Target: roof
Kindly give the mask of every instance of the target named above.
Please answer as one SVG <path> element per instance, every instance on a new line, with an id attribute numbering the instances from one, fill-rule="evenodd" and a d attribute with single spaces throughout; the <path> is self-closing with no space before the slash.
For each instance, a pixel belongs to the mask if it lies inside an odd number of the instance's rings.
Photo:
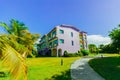
<path id="1" fill-rule="evenodd" d="M 80 30 L 73 26 L 69 25 L 61 24 L 63 25 L 59 25 L 61 26 L 59 27 L 70 28 L 78 32 L 80 32 Z"/>
<path id="2" fill-rule="evenodd" d="M 82 31 L 79 33 L 86 33 L 88 32 Z"/>
<path id="3" fill-rule="evenodd" d="M 77 28 L 71 25 L 61 24 L 63 25 L 59 25 L 59 27 L 70 28 L 78 32 L 82 33 L 86 33 L 88 32 L 81 31 Z M 41 39 L 48 35 L 49 35 L 49 33 L 50 33 L 56 29 L 56 27 L 54 28 L 47 34 L 43 35 L 41 38 Z"/>

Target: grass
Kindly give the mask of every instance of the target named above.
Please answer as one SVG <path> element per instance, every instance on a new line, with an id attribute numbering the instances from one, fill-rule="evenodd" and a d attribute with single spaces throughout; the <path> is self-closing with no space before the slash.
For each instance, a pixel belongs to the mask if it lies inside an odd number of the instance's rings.
<path id="1" fill-rule="evenodd" d="M 92 57 L 93 57 L 99 54 L 94 53 L 91 53 L 87 56 Z"/>
<path id="2" fill-rule="evenodd" d="M 115 56 L 120 56 L 120 54 L 110 54 L 110 53 L 104 53 L 104 54 L 102 54 L 103 56 L 107 56 L 107 57 L 115 57 Z M 101 54 L 100 55 L 101 55 Z"/>
<path id="3" fill-rule="evenodd" d="M 97 53 L 99 54 L 95 53 L 91 53 L 87 56 L 90 57 L 101 56 L 102 55 L 104 57 L 109 57 L 120 56 L 120 54 L 117 54 L 113 53 L 115 54 L 107 53 Z"/>
<path id="4" fill-rule="evenodd" d="M 63 64 L 61 67 L 61 58 L 52 57 L 50 58 L 29 58 L 27 59 L 28 69 L 29 67 L 28 72 L 28 76 L 29 80 L 69 80 L 71 79 L 70 74 L 70 66 L 75 60 L 80 58 L 81 57 L 76 57 L 62 58 L 63 60 Z M 0 80 L 5 80 L 9 77 L 0 77 Z"/>
<path id="5" fill-rule="evenodd" d="M 111 56 L 113 57 L 109 57 L 99 58 L 93 59 L 89 61 L 90 66 L 97 72 L 102 76 L 106 79 L 104 80 L 120 80 L 120 57 L 116 54 L 117 55 L 104 54 L 107 56 Z"/>

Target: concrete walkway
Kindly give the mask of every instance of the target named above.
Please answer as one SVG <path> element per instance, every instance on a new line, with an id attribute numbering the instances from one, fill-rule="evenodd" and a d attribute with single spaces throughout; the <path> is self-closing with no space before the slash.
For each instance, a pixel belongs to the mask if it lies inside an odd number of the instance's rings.
<path id="1" fill-rule="evenodd" d="M 103 78 L 90 67 L 88 63 L 89 60 L 93 58 L 81 58 L 83 59 L 76 60 L 71 66 L 71 76 L 72 80 L 106 80 Z"/>

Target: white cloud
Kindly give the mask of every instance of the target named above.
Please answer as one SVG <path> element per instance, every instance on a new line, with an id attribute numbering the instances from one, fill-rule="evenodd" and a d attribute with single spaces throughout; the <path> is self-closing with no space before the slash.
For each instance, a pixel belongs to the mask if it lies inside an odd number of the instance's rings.
<path id="1" fill-rule="evenodd" d="M 96 44 L 97 46 L 101 44 L 107 44 L 111 43 L 111 39 L 108 37 L 104 37 L 101 35 L 89 35 L 87 36 L 88 42 L 88 44 Z"/>

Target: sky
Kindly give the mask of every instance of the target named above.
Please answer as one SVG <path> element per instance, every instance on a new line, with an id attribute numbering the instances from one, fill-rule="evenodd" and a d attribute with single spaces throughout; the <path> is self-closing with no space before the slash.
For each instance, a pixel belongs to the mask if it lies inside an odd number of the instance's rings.
<path id="1" fill-rule="evenodd" d="M 105 44 L 111 41 L 109 37 L 108 36 L 110 31 L 114 28 L 118 26 L 119 23 L 120 25 L 120 0 L 0 0 L 0 22 L 10 23 L 9 22 L 9 20 L 14 19 L 18 20 L 21 22 L 25 23 L 26 27 L 27 25 L 31 33 L 37 33 L 41 34 L 41 36 L 47 33 L 55 27 L 55 26 L 63 24 L 73 25 L 74 26 L 82 31 L 83 31 L 87 32 L 88 36 L 88 42 L 90 43 L 94 43 L 98 45 L 103 43 L 104 44 Z M 4 29 L 0 28 L 0 32 L 3 32 L 3 30 Z"/>

